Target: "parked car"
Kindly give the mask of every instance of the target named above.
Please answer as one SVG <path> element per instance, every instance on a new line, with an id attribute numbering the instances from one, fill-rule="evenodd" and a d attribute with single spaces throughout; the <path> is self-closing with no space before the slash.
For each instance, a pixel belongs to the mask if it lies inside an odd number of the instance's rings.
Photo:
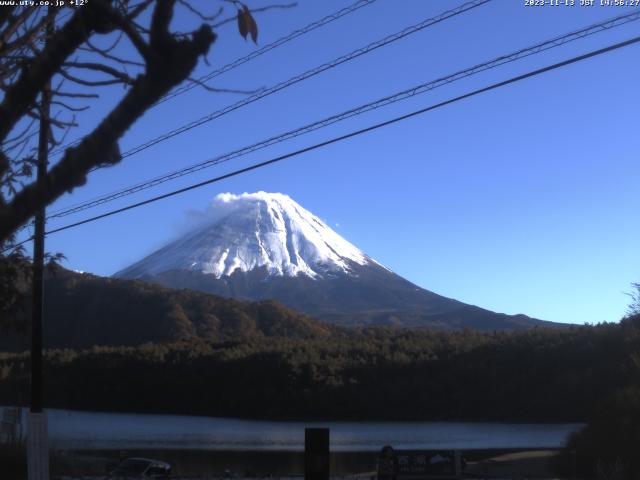
<path id="1" fill-rule="evenodd" d="M 127 458 L 120 463 L 116 469 L 112 471 L 108 478 L 113 479 L 137 479 L 160 478 L 171 474 L 171 465 L 165 462 L 157 460 L 142 458 Z"/>

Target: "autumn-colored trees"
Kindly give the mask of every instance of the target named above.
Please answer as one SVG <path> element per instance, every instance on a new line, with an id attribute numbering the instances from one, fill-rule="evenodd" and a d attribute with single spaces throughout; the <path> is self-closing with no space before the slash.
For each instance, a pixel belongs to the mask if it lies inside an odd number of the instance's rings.
<path id="1" fill-rule="evenodd" d="M 585 421 L 597 414 L 613 393 L 639 385 L 637 371 L 631 371 L 640 351 L 640 324 L 628 322 L 562 329 L 536 329 L 523 332 L 503 333 L 406 331 L 390 329 L 340 330 L 310 338 L 288 337 L 288 330 L 221 341 L 190 340 L 167 344 L 146 344 L 135 347 L 99 347 L 82 351 L 52 351 L 48 360 L 48 396 L 52 406 L 127 411 L 146 411 L 271 418 L 324 418 L 430 420 L 462 419 L 473 420 Z M 9 373 L 0 383 L 0 403 L 15 403 L 17 392 L 25 391 L 28 359 L 17 353 L 0 357 L 0 368 L 9 367 Z"/>

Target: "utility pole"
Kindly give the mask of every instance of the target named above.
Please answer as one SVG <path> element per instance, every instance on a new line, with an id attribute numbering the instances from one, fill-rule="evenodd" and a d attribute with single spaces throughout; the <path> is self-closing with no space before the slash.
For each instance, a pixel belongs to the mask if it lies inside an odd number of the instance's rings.
<path id="1" fill-rule="evenodd" d="M 49 480 L 49 466 L 48 433 L 46 412 L 43 412 L 43 304 L 44 284 L 43 280 L 45 247 L 45 208 L 43 207 L 36 214 L 34 220 L 34 237 L 32 283 L 32 318 L 31 331 L 32 335 L 31 354 L 31 380 L 27 446 L 28 465 L 28 480 Z M 40 187 L 45 187 L 48 161 L 50 122 L 51 88 L 50 80 L 45 86 L 41 94 L 38 148 L 37 169 L 37 182 Z M 49 38 L 53 31 L 53 17 L 46 26 L 45 43 L 45 49 Z"/>

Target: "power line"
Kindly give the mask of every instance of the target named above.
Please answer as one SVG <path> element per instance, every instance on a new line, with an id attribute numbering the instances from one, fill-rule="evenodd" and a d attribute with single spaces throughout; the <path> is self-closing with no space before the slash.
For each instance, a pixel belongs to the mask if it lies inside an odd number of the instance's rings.
<path id="1" fill-rule="evenodd" d="M 152 108 L 166 101 L 189 91 L 202 83 L 207 82 L 252 60 L 303 35 L 330 23 L 373 3 L 378 0 L 359 0 L 354 3 L 290 33 L 263 47 L 218 68 L 206 75 L 200 77 L 194 83 L 180 87 L 168 93 L 159 100 Z M 56 155 L 64 151 L 68 148 L 81 143 L 84 138 L 84 136 L 54 150 L 50 155 Z"/>
<path id="2" fill-rule="evenodd" d="M 640 36 L 627 40 L 535 70 L 473 91 L 453 98 L 374 125 L 345 134 L 274 158 L 266 161 L 219 176 L 139 202 L 51 230 L 46 234 L 48 235 L 66 230 L 120 213 L 211 184 L 291 158 L 338 142 L 364 134 L 443 107 L 517 82 L 597 56 L 640 42 Z"/>
<path id="3" fill-rule="evenodd" d="M 10 244 L 11 245 L 5 246 L 1 251 L 0 249 L 0 254 L 3 254 L 11 250 L 14 250 L 23 245 L 33 240 L 34 236 L 32 235 L 27 238 L 26 239 L 19 242 Z"/>
<path id="4" fill-rule="evenodd" d="M 351 52 L 336 59 L 268 88 L 237 102 L 183 126 L 166 133 L 132 149 L 123 153 L 120 158 L 124 159 L 161 142 L 183 133 L 272 94 L 354 59 L 412 34 L 490 2 L 491 0 L 472 0 L 452 9 L 418 23 Z M 90 172 L 95 171 L 104 167 L 93 167 Z"/>
<path id="5" fill-rule="evenodd" d="M 413 25 L 391 35 L 385 37 L 321 65 L 262 90 L 234 103 L 213 112 L 189 123 L 176 128 L 127 151 L 121 154 L 122 159 L 134 155 L 155 145 L 214 120 L 243 107 L 317 75 L 369 53 L 403 38 L 492 1 L 493 0 L 472 0 L 452 9 Z M 98 170 L 103 167 L 94 167 L 91 172 Z"/>
<path id="6" fill-rule="evenodd" d="M 359 1 L 332 14 L 325 17 L 318 21 L 311 23 L 305 27 L 294 31 L 289 34 L 249 54 L 219 68 L 197 79 L 200 83 L 208 82 L 214 78 L 256 58 L 307 33 L 336 20 L 365 6 L 372 4 L 375 0 L 359 0 Z M 169 93 L 159 100 L 156 105 L 180 95 L 198 86 L 196 82 L 181 87 Z"/>
<path id="7" fill-rule="evenodd" d="M 545 41 L 457 72 L 450 75 L 426 82 L 394 94 L 326 118 L 239 149 L 126 188 L 67 208 L 50 215 L 49 219 L 67 216 L 141 191 L 221 163 L 237 158 L 273 145 L 331 125 L 344 120 L 423 93 L 462 79 L 565 44 L 593 34 L 632 22 L 640 19 L 640 10 L 616 17 Z"/>
<path id="8" fill-rule="evenodd" d="M 284 155 L 201 182 L 114 210 L 48 231 L 46 235 L 56 233 L 120 213 L 211 184 L 276 163 L 295 156 L 372 131 L 457 102 L 532 77 L 557 69 L 640 42 L 640 36 L 603 48 L 514 77 L 453 98 L 371 126 L 342 135 Z M 4 248 L 0 253 L 4 253 L 30 241 L 33 236 Z"/>
<path id="9" fill-rule="evenodd" d="M 123 153 L 122 158 L 129 157 L 157 144 L 193 129 L 247 105 L 271 95 L 291 86 L 320 74 L 328 70 L 355 59 L 366 54 L 453 17 L 490 2 L 491 0 L 474 0 L 464 4 L 418 23 L 367 45 L 319 66 L 265 89 L 239 101 L 168 132 L 133 148 Z"/>

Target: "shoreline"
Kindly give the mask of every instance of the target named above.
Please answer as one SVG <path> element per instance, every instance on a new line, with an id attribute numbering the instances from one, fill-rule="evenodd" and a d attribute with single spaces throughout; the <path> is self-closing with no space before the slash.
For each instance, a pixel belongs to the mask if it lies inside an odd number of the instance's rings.
<path id="1" fill-rule="evenodd" d="M 188 417 L 204 419 L 213 419 L 248 422 L 257 422 L 300 423 L 368 423 L 391 424 L 412 424 L 419 423 L 442 424 L 499 424 L 522 425 L 558 425 L 562 424 L 585 425 L 588 420 L 571 419 L 567 420 L 547 419 L 493 419 L 489 418 L 483 419 L 471 419 L 459 418 L 445 419 L 441 418 L 433 419 L 425 418 L 409 419 L 403 418 L 399 419 L 371 417 L 360 418 L 326 417 L 294 417 L 230 416 L 212 415 L 193 413 L 178 413 L 171 411 L 166 411 L 104 410 L 78 407 L 45 406 L 44 411 L 70 412 L 92 414 L 178 417 Z M 5 408 L 20 408 L 27 412 L 30 407 L 26 405 L 11 405 L 0 402 L 0 411 Z"/>
<path id="2" fill-rule="evenodd" d="M 61 465 L 67 465 L 59 474 L 64 475 L 92 474 L 97 475 L 104 474 L 114 467 L 122 457 L 142 457 L 165 461 L 171 464 L 176 475 L 191 476 L 205 476 L 241 478 L 256 478 L 268 476 L 281 477 L 296 477 L 304 474 L 304 453 L 300 451 L 222 450 L 209 451 L 203 450 L 131 449 L 103 449 L 97 450 L 85 449 L 60 452 Z M 510 475 L 529 478 L 549 478 L 553 475 L 550 460 L 558 453 L 558 449 L 470 449 L 461 451 L 467 463 L 466 473 L 468 477 L 486 476 L 506 478 Z M 347 476 L 373 472 L 375 468 L 378 451 L 334 452 L 330 453 L 331 476 Z"/>

